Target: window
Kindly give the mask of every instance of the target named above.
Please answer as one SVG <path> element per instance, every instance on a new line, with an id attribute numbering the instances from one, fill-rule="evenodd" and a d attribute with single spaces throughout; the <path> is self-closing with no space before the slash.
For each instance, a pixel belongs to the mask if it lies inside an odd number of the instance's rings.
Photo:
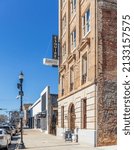
<path id="1" fill-rule="evenodd" d="M 64 57 L 66 54 L 66 43 L 64 43 L 62 47 L 62 57 L 64 58 Z M 63 60 L 64 60 L 64 59 L 63 59 Z"/>
<path id="2" fill-rule="evenodd" d="M 64 34 L 64 32 L 66 28 L 66 13 L 62 19 L 62 31 Z"/>
<path id="3" fill-rule="evenodd" d="M 90 10 L 88 9 L 84 14 L 82 17 L 82 35 L 85 36 L 90 30 Z"/>
<path id="4" fill-rule="evenodd" d="M 62 81 L 61 87 L 62 85 L 61 91 L 62 97 L 64 94 L 64 76 L 63 74 L 61 79 Z"/>
<path id="5" fill-rule="evenodd" d="M 61 106 L 61 128 L 64 128 L 64 106 Z"/>
<path id="6" fill-rule="evenodd" d="M 87 120 L 87 101 L 88 100 L 84 99 L 82 101 L 82 128 L 86 128 Z"/>
<path id="7" fill-rule="evenodd" d="M 70 91 L 72 91 L 74 87 L 74 72 L 73 65 L 70 69 Z"/>
<path id="8" fill-rule="evenodd" d="M 76 29 L 74 29 L 71 34 L 71 50 L 73 50 L 76 46 Z"/>
<path id="9" fill-rule="evenodd" d="M 82 84 L 86 83 L 87 77 L 87 53 L 83 55 L 82 58 Z"/>
<path id="10" fill-rule="evenodd" d="M 62 9 L 64 7 L 65 3 L 66 0 L 62 0 Z"/>
<path id="11" fill-rule="evenodd" d="M 71 0 L 71 14 L 74 14 L 76 11 L 76 0 Z"/>

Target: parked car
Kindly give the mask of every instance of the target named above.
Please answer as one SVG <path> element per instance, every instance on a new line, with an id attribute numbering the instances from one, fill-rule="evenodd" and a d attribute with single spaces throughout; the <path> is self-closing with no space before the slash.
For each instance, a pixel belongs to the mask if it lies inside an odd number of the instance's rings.
<path id="1" fill-rule="evenodd" d="M 13 127 L 15 126 L 11 126 L 12 132 L 13 137 L 15 134 L 16 136 L 16 132 L 17 132 L 15 128 Z"/>
<path id="2" fill-rule="evenodd" d="M 11 127 L 8 125 L 0 125 L 0 129 L 4 129 L 8 132 L 7 133 L 11 135 L 11 139 L 13 135 L 13 133 Z"/>
<path id="3" fill-rule="evenodd" d="M 8 150 L 8 145 L 11 144 L 11 135 L 7 133 L 8 132 L 4 129 L 0 129 L 0 149 L 3 148 L 1 149 L 6 148 L 4 149 Z"/>

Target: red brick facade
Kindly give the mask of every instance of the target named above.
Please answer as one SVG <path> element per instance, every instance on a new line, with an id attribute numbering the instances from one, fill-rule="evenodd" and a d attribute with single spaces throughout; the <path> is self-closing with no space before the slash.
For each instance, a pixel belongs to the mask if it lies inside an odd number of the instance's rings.
<path id="1" fill-rule="evenodd" d="M 105 1 L 103 0 L 103 3 L 102 1 L 98 2 L 97 24 L 98 30 L 98 70 L 97 83 L 98 91 L 97 95 L 98 99 L 97 108 L 97 146 L 107 145 L 111 145 L 116 144 L 117 138 L 117 79 L 117 49 L 117 17 L 116 4 L 113 0 Z"/>

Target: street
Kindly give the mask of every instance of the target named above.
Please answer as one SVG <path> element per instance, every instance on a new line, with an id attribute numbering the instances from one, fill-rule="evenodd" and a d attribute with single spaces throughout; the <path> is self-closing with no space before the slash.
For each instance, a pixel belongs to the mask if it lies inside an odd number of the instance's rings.
<path id="1" fill-rule="evenodd" d="M 83 150 L 116 150 L 116 146 L 101 147 L 97 148 L 91 146 L 86 144 L 82 144 L 70 142 L 69 141 L 65 142 L 61 137 L 54 136 L 49 134 L 44 134 L 46 133 L 39 131 L 41 130 L 29 129 L 24 129 L 23 137 L 24 141 L 24 142 L 26 149 L 33 150 L 64 150 Z M 12 144 L 9 146 L 9 150 L 17 150 L 16 146 L 20 139 L 20 135 L 18 135 L 13 137 Z"/>

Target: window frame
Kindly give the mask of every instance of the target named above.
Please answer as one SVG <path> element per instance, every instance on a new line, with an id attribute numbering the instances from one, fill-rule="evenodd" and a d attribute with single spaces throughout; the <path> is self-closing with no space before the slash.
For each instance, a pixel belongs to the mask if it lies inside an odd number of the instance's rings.
<path id="1" fill-rule="evenodd" d="M 64 91 L 65 81 L 64 82 L 65 78 L 63 74 L 61 77 L 61 91 L 62 97 L 64 95 Z"/>
<path id="2" fill-rule="evenodd" d="M 70 8 L 71 14 L 70 12 L 71 16 L 76 13 L 76 0 L 71 0 L 70 2 L 70 6 L 71 10 Z"/>
<path id="3" fill-rule="evenodd" d="M 88 57 L 87 52 L 83 54 L 81 58 L 82 60 L 81 61 L 82 65 L 81 63 L 82 66 L 81 71 L 82 69 L 81 76 L 81 83 L 82 85 L 86 83 L 87 81 L 88 67 Z"/>
<path id="4" fill-rule="evenodd" d="M 72 31 L 70 35 L 71 42 L 70 47 L 71 45 L 71 51 L 75 49 L 76 47 L 76 26 Z"/>
<path id="5" fill-rule="evenodd" d="M 85 11 L 81 18 L 82 20 L 82 37 L 85 37 L 91 30 L 91 23 L 90 25 L 91 19 L 91 14 L 90 7 L 88 7 Z"/>
<path id="6" fill-rule="evenodd" d="M 66 23 L 67 25 L 66 18 L 66 12 L 62 18 L 62 31 L 63 35 L 66 29 Z"/>
<path id="7" fill-rule="evenodd" d="M 61 128 L 64 128 L 64 106 L 61 106 Z"/>
<path id="8" fill-rule="evenodd" d="M 62 47 L 62 57 L 65 57 L 66 53 L 66 43 L 65 41 Z"/>
<path id="9" fill-rule="evenodd" d="M 74 88 L 74 66 L 71 66 L 70 69 L 70 85 L 69 88 L 70 86 L 70 90 L 71 92 Z"/>
<path id="10" fill-rule="evenodd" d="M 81 106 L 82 104 L 81 110 L 82 108 L 81 113 L 82 113 L 81 116 L 81 127 L 82 129 L 86 129 L 87 127 L 87 99 L 85 98 L 81 100 Z"/>
<path id="11" fill-rule="evenodd" d="M 66 0 L 62 0 L 61 3 L 62 1 L 62 8 L 65 6 Z"/>

